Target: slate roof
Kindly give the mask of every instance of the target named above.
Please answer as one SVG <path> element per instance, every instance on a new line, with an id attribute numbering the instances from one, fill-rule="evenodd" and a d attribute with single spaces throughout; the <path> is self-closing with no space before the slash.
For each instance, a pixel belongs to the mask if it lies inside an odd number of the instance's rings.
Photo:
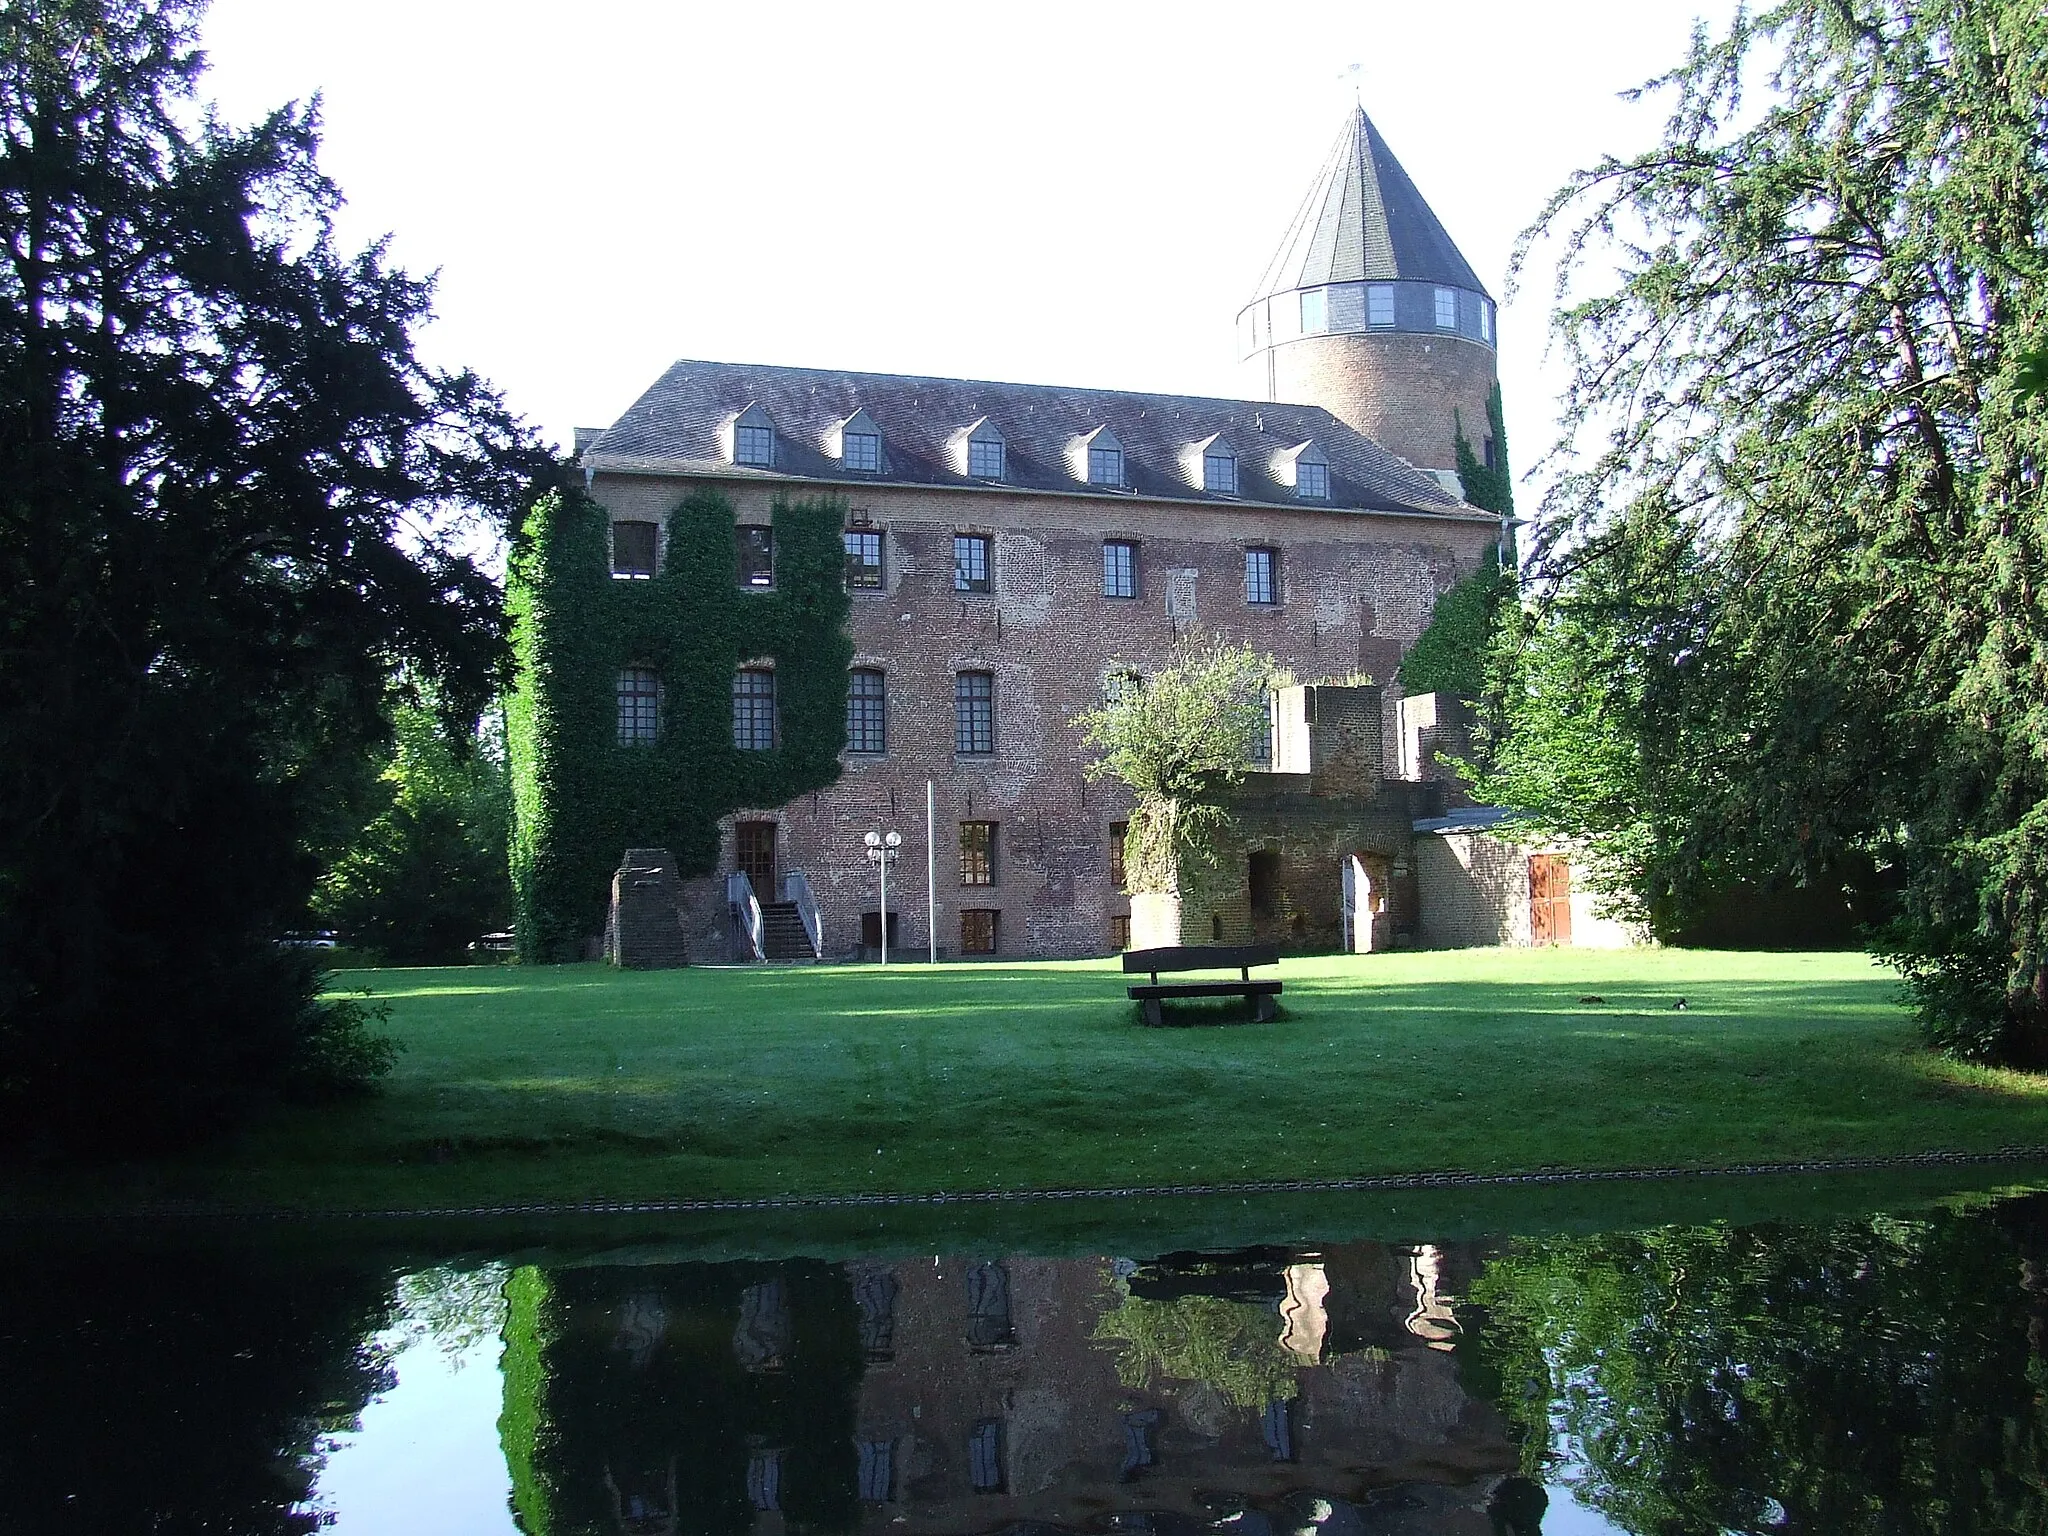
<path id="1" fill-rule="evenodd" d="M 585 447 L 579 461 L 588 470 L 872 484 L 985 486 L 993 482 L 967 478 L 957 441 L 983 416 L 1006 439 L 1004 487 L 1075 494 L 1490 518 L 1320 407 L 1036 385 L 684 360 L 674 364 L 610 427 Z M 751 468 L 731 463 L 726 430 L 741 411 L 757 402 L 773 417 L 778 435 L 774 468 Z M 1074 472 L 1074 442 L 1102 425 L 1111 428 L 1125 449 L 1125 490 L 1089 485 Z M 858 409 L 865 409 L 883 435 L 883 470 L 877 474 L 848 470 L 826 450 L 834 430 Z M 1184 462 L 1191 447 L 1218 433 L 1238 454 L 1239 494 L 1207 493 L 1190 485 Z M 1273 456 L 1312 441 L 1330 463 L 1330 501 L 1304 502 L 1271 471 Z"/>
<path id="2" fill-rule="evenodd" d="M 1355 108 L 1262 279 L 1252 301 L 1297 288 L 1352 281 L 1414 281 L 1435 283 L 1486 294 L 1486 289 L 1361 107 Z"/>

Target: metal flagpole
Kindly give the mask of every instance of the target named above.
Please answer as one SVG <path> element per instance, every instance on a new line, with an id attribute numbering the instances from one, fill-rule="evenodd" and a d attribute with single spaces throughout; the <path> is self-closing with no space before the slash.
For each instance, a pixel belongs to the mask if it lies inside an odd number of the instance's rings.
<path id="1" fill-rule="evenodd" d="M 927 780 L 927 873 L 929 962 L 935 965 L 937 957 L 935 875 L 935 798 L 933 780 Z"/>
<path id="2" fill-rule="evenodd" d="M 880 874 L 880 906 L 881 910 L 880 961 L 881 966 L 886 967 L 888 963 L 888 931 L 887 922 L 889 914 L 887 903 L 887 875 L 888 853 L 885 847 L 879 860 Z"/>

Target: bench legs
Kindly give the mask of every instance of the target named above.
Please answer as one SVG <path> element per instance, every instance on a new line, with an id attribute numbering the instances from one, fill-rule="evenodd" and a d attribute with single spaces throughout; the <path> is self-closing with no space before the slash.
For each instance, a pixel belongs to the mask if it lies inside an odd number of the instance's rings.
<path id="1" fill-rule="evenodd" d="M 1277 997 L 1268 993 L 1260 993 L 1253 997 L 1253 1016 L 1255 1021 L 1271 1021 L 1277 1018 Z"/>
<path id="2" fill-rule="evenodd" d="M 1161 1001 L 1155 997 L 1141 1000 L 1143 1021 L 1148 1027 L 1163 1027 L 1163 1015 Z"/>

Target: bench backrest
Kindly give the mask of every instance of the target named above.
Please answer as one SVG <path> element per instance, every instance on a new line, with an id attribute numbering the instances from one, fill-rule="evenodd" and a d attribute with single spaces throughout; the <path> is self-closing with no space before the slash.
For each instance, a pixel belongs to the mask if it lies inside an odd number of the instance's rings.
<path id="1" fill-rule="evenodd" d="M 1277 946 L 1268 944 L 1233 947 L 1217 946 L 1166 947 L 1124 952 L 1122 969 L 1126 973 L 1146 973 L 1150 974 L 1217 969 L 1241 969 L 1251 966 L 1278 964 Z"/>

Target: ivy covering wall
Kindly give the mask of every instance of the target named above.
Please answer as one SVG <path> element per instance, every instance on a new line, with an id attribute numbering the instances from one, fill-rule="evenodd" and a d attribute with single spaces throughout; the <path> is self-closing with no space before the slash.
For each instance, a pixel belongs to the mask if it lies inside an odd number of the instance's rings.
<path id="1" fill-rule="evenodd" d="M 851 648 L 843 573 L 844 505 L 832 498 L 774 503 L 774 588 L 754 591 L 738 585 L 732 504 L 717 490 L 693 491 L 667 515 L 662 568 L 649 580 L 615 580 L 610 573 L 609 515 L 579 491 L 562 489 L 537 503 L 508 573 L 516 673 L 507 716 L 513 807 L 511 858 L 520 957 L 532 963 L 580 959 L 585 939 L 602 931 L 611 877 L 627 847 L 666 847 L 685 878 L 715 872 L 720 818 L 742 808 L 777 806 L 838 779 Z M 773 663 L 779 739 L 771 751 L 741 751 L 732 745 L 732 685 L 736 669 L 756 660 Z M 649 745 L 618 744 L 617 675 L 627 667 L 648 668 L 661 679 L 660 729 Z"/>

